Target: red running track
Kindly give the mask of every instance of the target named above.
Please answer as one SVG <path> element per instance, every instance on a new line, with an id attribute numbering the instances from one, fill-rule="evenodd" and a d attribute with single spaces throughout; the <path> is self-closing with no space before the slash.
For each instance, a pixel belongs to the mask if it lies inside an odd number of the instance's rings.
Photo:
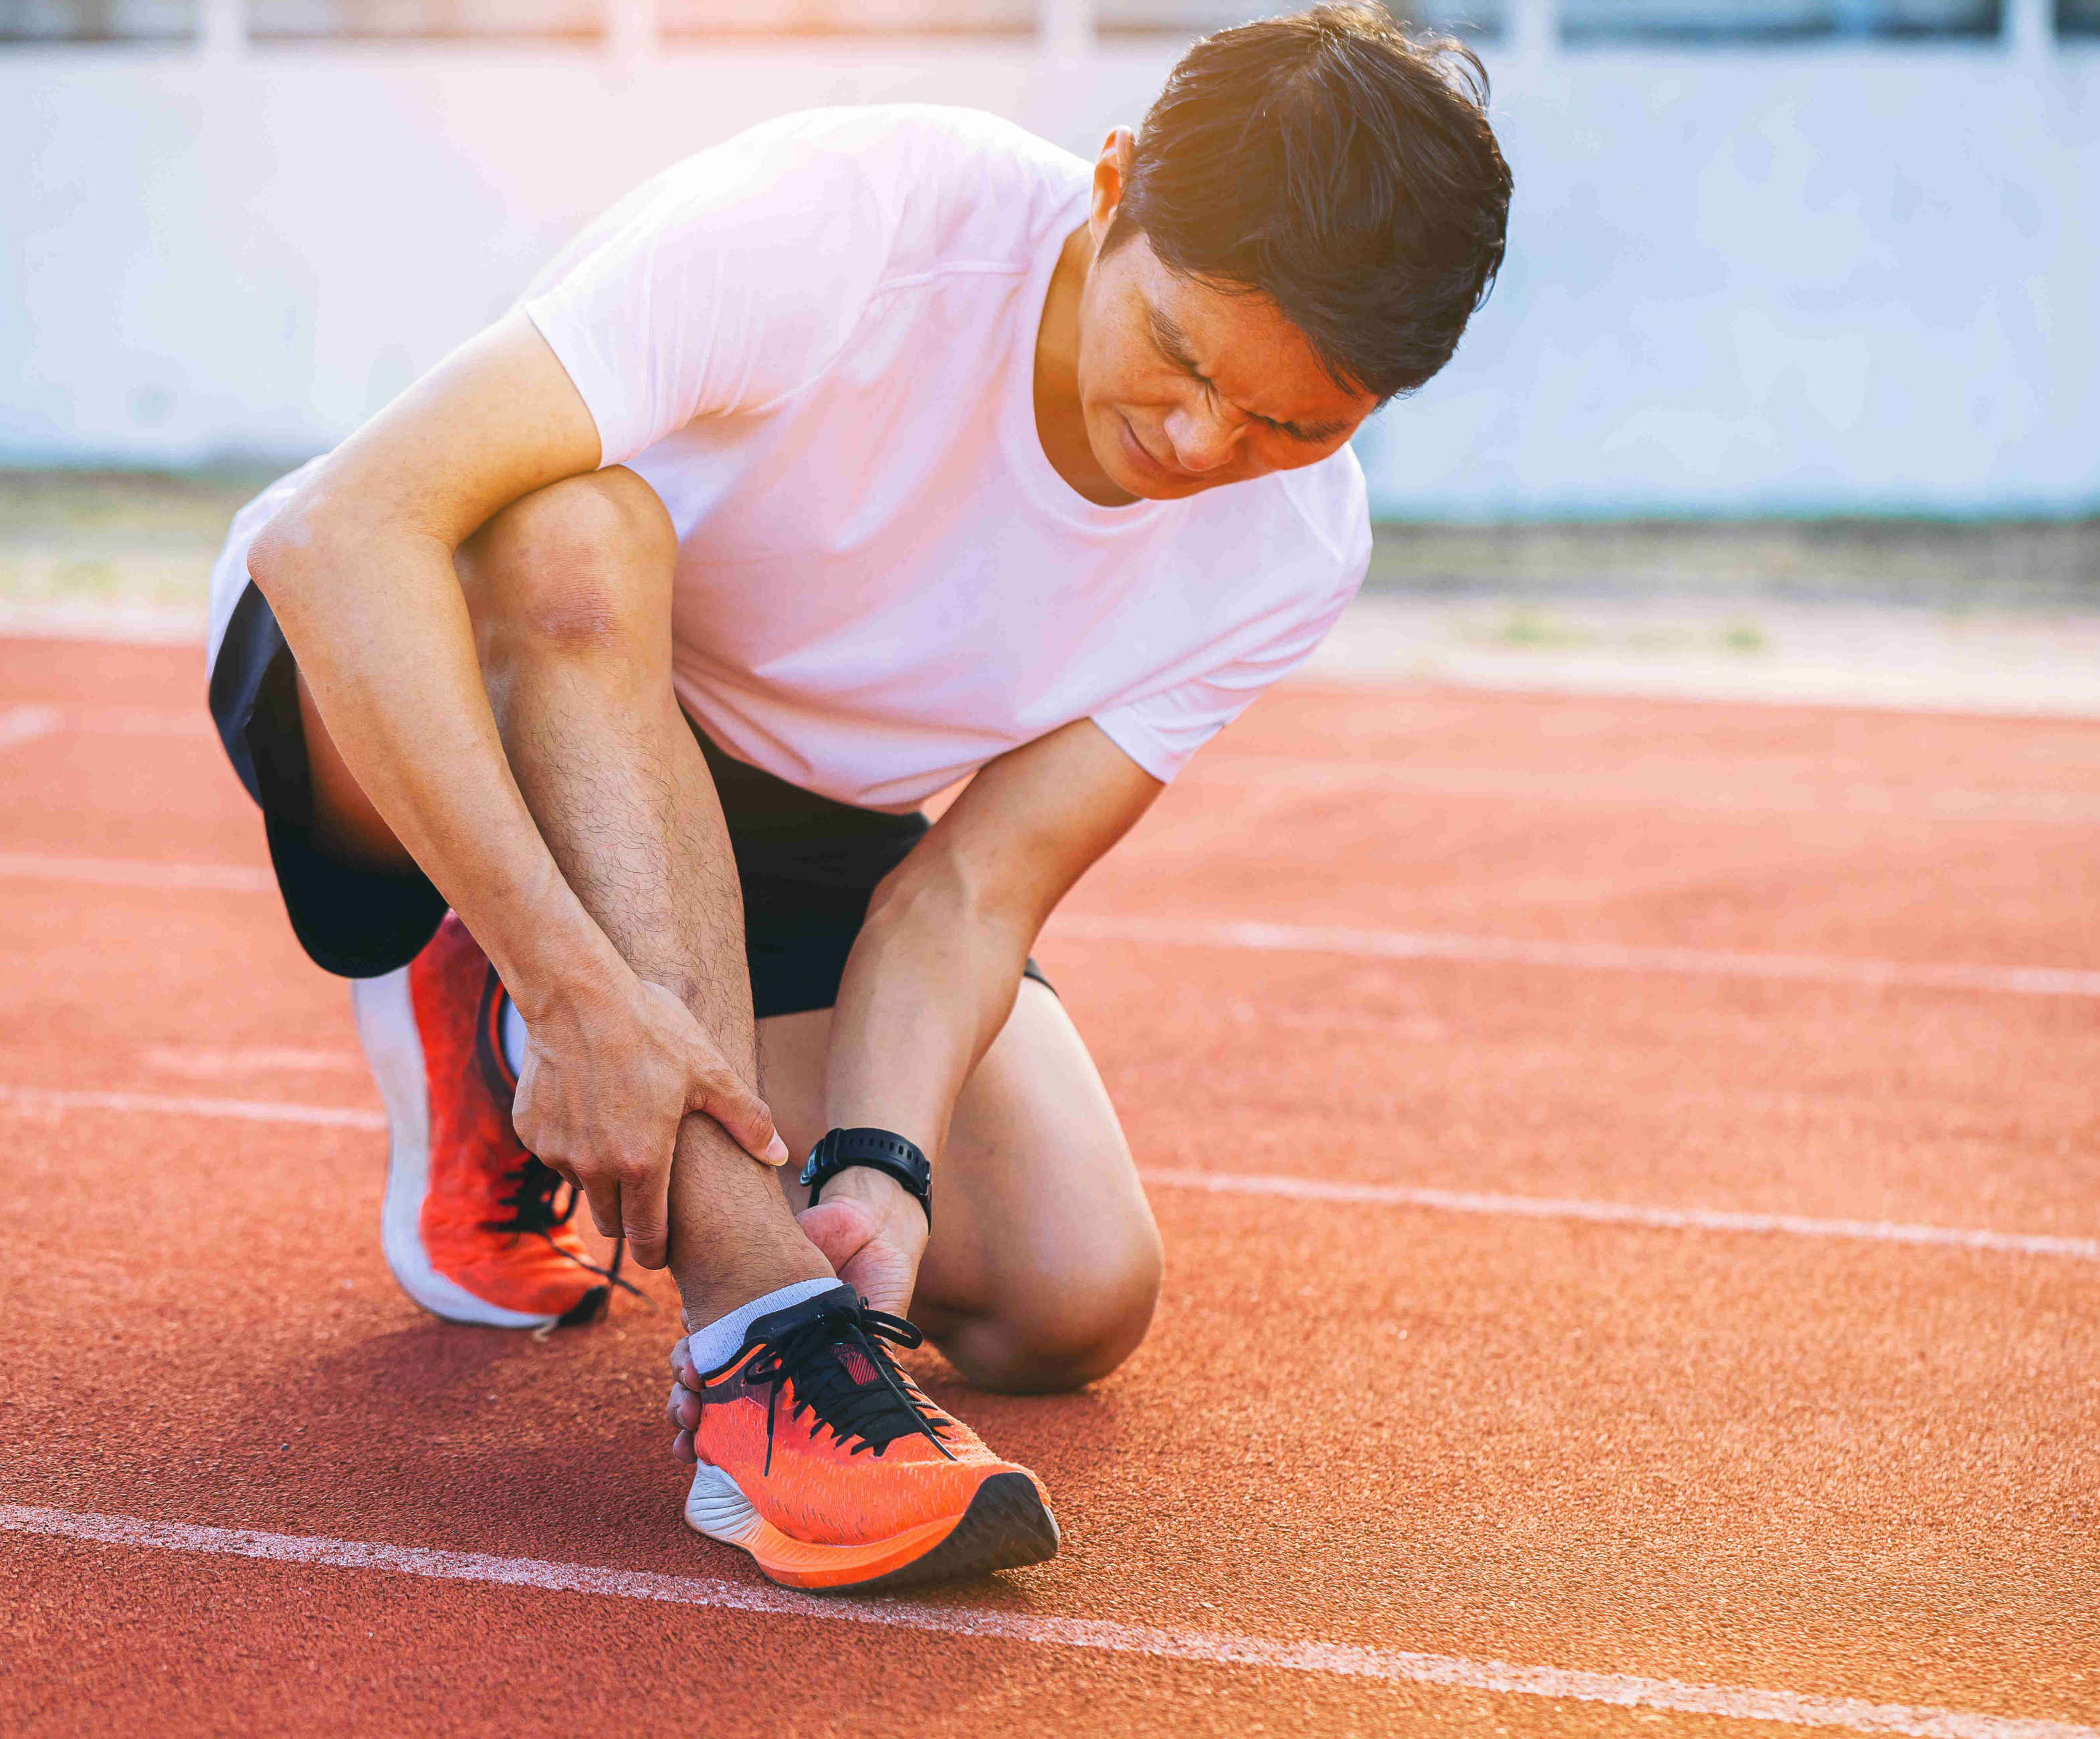
<path id="1" fill-rule="evenodd" d="M 2100 725 L 1301 685 L 1268 698 L 1185 775 L 1039 950 L 1096 1051 L 1154 1187 L 1171 1269 L 1154 1339 L 1110 1381 L 1058 1400 L 976 1397 L 925 1365 L 934 1391 L 1048 1480 L 1069 1543 L 1052 1565 L 924 1598 L 849 1609 L 774 1596 L 735 1554 L 686 1534 L 657 1415 L 669 1317 L 629 1307 L 603 1329 L 534 1340 L 435 1323 L 393 1289 L 374 1237 L 383 1148 L 338 986 L 304 965 L 260 870 L 260 833 L 204 723 L 194 652 L 0 642 L 0 880 L 6 894 L 0 1116 L 15 1185 L 2 1198 L 0 1730 L 27 1733 L 987 1732 L 1745 1732 L 1792 1727 L 2034 1739 L 2100 1730 L 2100 1002 L 2080 985 L 2100 966 Z M 1888 982 L 1872 964 L 2045 969 L 2042 990 Z M 1440 956 L 1360 942 L 1431 936 Z M 2004 1234 L 1993 1247 L 1915 1238 Z"/>

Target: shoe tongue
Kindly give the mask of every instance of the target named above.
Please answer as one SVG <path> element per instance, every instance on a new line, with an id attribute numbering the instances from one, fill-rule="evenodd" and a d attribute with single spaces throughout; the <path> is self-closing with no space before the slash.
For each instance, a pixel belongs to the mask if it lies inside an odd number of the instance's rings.
<path id="1" fill-rule="evenodd" d="M 859 1308 L 859 1294 L 849 1285 L 840 1284 L 783 1309 L 755 1318 L 746 1326 L 743 1340 L 745 1346 L 788 1332 L 831 1310 Z"/>
<path id="2" fill-rule="evenodd" d="M 865 1352 L 858 1347 L 845 1342 L 836 1342 L 830 1349 L 833 1357 L 856 1384 L 865 1386 L 881 1382 L 881 1376 Z"/>

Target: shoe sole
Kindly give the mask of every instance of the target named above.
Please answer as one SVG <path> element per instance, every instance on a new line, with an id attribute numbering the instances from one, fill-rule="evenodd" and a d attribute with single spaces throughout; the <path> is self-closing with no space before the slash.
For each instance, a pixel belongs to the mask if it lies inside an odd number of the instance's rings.
<path id="1" fill-rule="evenodd" d="M 995 1475 L 980 1484 L 964 1513 L 920 1525 L 883 1541 L 851 1546 L 827 1546 L 796 1540 L 763 1519 L 727 1474 L 703 1463 L 686 1506 L 685 1520 L 695 1530 L 750 1552 L 763 1574 L 779 1585 L 820 1593 L 871 1592 L 974 1576 L 1045 1561 L 1057 1552 L 1061 1538 L 1056 1521 L 1030 1476 L 1017 1472 Z"/>
<path id="2" fill-rule="evenodd" d="M 510 1310 L 483 1300 L 437 1270 L 421 1239 L 420 1220 L 430 1174 L 430 1119 L 425 1059 L 408 982 L 408 968 L 375 978 L 351 981 L 351 1000 L 359 1041 L 376 1080 L 387 1114 L 390 1134 L 388 1168 L 382 1215 L 382 1249 L 389 1267 L 402 1289 L 420 1306 L 445 1320 L 474 1326 L 533 1329 L 589 1318 L 580 1313 L 602 1289 L 595 1289 L 563 1317 Z"/>

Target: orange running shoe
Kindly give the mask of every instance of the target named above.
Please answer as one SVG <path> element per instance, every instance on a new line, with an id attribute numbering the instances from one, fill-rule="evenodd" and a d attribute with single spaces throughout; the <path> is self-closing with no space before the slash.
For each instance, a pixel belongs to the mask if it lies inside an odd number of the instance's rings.
<path id="1" fill-rule="evenodd" d="M 749 1551 L 768 1578 L 788 1587 L 827 1591 L 892 1587 L 1040 1562 L 1056 1554 L 1060 1535 L 1039 1482 L 1030 1471 L 995 1457 L 971 1430 L 939 1410 L 894 1362 L 886 1343 L 915 1348 L 924 1338 L 907 1321 L 867 1308 L 850 1287 L 840 1286 L 754 1321 L 734 1359 L 700 1377 L 699 1419 L 693 1437 L 699 1461 L 684 1516 L 694 1529 Z"/>
<path id="2" fill-rule="evenodd" d="M 571 1222 L 577 1192 L 519 1144 L 510 1119 L 516 1081 L 503 1060 L 500 1035 L 505 995 L 494 969 L 456 915 L 447 914 L 433 938 L 408 966 L 377 978 L 352 981 L 352 1000 L 358 1033 L 387 1111 L 390 1136 L 382 1229 L 384 1255 L 398 1282 L 417 1303 L 448 1321 L 532 1329 L 590 1322 L 604 1311 L 619 1268 L 599 1269 Z"/>

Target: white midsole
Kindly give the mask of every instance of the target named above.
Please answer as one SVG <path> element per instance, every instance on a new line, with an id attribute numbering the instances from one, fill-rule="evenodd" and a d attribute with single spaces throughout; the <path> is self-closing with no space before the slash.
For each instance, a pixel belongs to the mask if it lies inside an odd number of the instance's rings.
<path id="1" fill-rule="evenodd" d="M 379 978 L 352 981 L 351 997 L 357 1033 L 386 1110 L 390 1131 L 389 1160 L 382 1218 L 382 1248 L 388 1266 L 413 1301 L 444 1319 L 473 1325 L 535 1329 L 556 1322 L 556 1317 L 505 1309 L 482 1299 L 437 1271 L 421 1238 L 421 1213 L 430 1176 L 430 1116 L 425 1060 L 405 967 Z"/>
<path id="2" fill-rule="evenodd" d="M 752 1503 L 727 1473 L 703 1461 L 696 1468 L 693 1483 L 684 1506 L 684 1520 L 689 1527 L 714 1539 L 749 1550 L 767 1525 Z"/>

